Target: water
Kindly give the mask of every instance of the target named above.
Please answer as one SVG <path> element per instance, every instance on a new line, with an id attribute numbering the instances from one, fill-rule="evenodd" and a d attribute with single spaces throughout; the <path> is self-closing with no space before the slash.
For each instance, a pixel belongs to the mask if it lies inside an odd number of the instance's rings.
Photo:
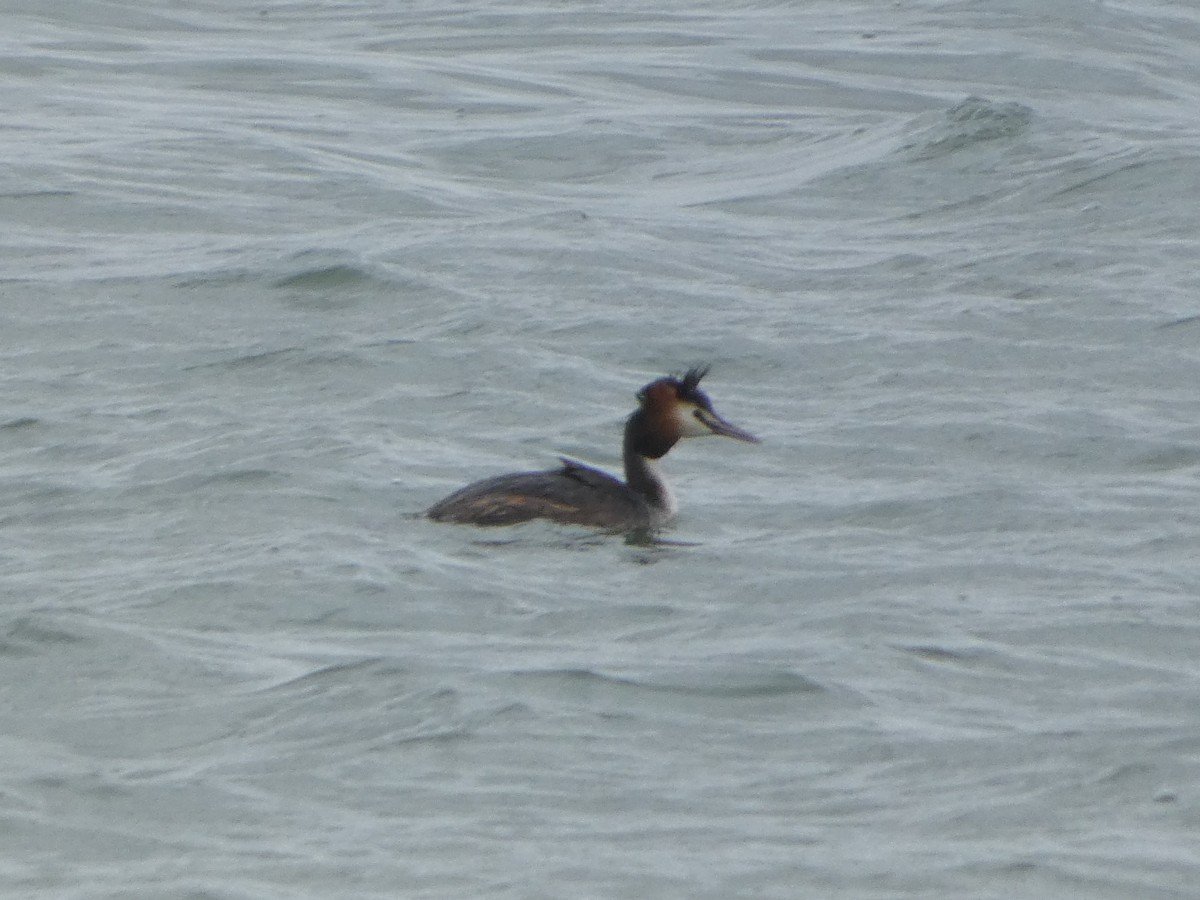
<path id="1" fill-rule="evenodd" d="M 10 4 L 0 16 L 3 326 L 0 332 L 0 713 L 5 754 L 0 872 L 6 897 L 530 897 L 1161 898 L 1194 896 L 1200 745 L 1198 281 L 1200 14 L 1178 4 L 1023 3 L 599 5 Z M 705 359 L 716 407 L 766 442 L 691 442 L 667 461 L 683 509 L 664 546 L 647 546 L 539 524 L 501 533 L 433 525 L 419 511 L 465 481 L 570 455 L 615 468 L 620 425 L 641 383 Z"/>

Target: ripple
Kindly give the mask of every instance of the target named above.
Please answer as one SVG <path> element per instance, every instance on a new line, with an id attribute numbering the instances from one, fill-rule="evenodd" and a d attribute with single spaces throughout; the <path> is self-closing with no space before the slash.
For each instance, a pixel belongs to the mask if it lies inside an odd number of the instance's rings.
<path id="1" fill-rule="evenodd" d="M 914 139 L 904 145 L 903 150 L 917 160 L 929 160 L 950 155 L 975 146 L 992 142 L 1012 139 L 1025 133 L 1035 117 L 1032 109 L 1019 103 L 994 101 L 971 96 L 947 110 L 940 121 L 917 134 Z"/>
<path id="2" fill-rule="evenodd" d="M 28 428 L 40 424 L 41 420 L 36 417 L 28 416 L 19 417 L 0 423 L 0 430 L 15 430 Z"/>
<path id="3" fill-rule="evenodd" d="M 639 675 L 611 673 L 587 669 L 565 669 L 513 673 L 518 677 L 546 683 L 556 683 L 564 687 L 596 686 L 719 699 L 746 699 L 822 693 L 827 691 L 826 686 L 788 670 L 751 667 L 718 667 L 710 669 L 701 668 L 655 671 Z"/>
<path id="4" fill-rule="evenodd" d="M 325 266 L 320 266 L 280 278 L 274 282 L 274 286 L 280 288 L 323 289 L 353 287 L 376 281 L 370 272 L 356 266 L 345 264 L 333 264 Z"/>

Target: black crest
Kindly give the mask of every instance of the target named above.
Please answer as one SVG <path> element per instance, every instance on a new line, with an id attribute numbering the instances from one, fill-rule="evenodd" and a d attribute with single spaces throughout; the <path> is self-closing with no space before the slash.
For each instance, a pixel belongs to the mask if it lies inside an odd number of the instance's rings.
<path id="1" fill-rule="evenodd" d="M 647 390 L 658 385 L 667 384 L 671 386 L 680 400 L 685 400 L 710 409 L 711 403 L 705 393 L 698 388 L 699 382 L 710 372 L 710 365 L 698 365 L 689 369 L 681 376 L 667 376 L 649 384 L 637 392 L 636 396 L 639 401 L 645 401 Z"/>
<path id="2" fill-rule="evenodd" d="M 697 400 L 697 395 L 704 396 L 698 389 L 699 382 L 710 372 L 710 365 L 698 365 L 688 370 L 680 380 L 679 394 L 682 399 Z"/>

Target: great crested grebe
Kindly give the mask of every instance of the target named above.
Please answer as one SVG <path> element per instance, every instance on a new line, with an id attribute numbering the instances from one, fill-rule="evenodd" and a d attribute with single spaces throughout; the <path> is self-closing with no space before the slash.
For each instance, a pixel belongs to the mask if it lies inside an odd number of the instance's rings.
<path id="1" fill-rule="evenodd" d="M 482 480 L 462 488 L 431 507 L 426 514 L 436 521 L 487 526 L 511 525 L 543 517 L 559 523 L 628 530 L 657 527 L 676 513 L 676 500 L 655 464 L 682 438 L 721 435 L 756 444 L 758 438 L 722 419 L 714 410 L 708 396 L 697 386 L 708 371 L 708 366 L 690 369 L 682 378 L 664 377 L 650 383 L 637 392 L 639 407 L 626 421 L 623 446 L 625 481 L 563 456 L 561 469 L 508 474 Z"/>

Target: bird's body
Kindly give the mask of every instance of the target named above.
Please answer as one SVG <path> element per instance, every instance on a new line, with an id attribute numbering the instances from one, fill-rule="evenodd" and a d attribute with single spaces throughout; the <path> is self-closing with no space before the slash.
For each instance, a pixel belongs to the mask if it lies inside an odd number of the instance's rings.
<path id="1" fill-rule="evenodd" d="M 541 518 L 564 524 L 578 524 L 614 530 L 656 528 L 676 512 L 675 498 L 655 465 L 681 438 L 715 434 L 755 443 L 758 439 L 719 417 L 698 384 L 708 369 L 695 368 L 680 379 L 666 377 L 651 383 L 638 392 L 639 408 L 627 420 L 624 437 L 624 482 L 602 471 L 563 457 L 560 469 L 502 475 L 478 481 L 455 492 L 430 508 L 426 515 L 438 521 L 487 526 L 510 525 Z"/>

